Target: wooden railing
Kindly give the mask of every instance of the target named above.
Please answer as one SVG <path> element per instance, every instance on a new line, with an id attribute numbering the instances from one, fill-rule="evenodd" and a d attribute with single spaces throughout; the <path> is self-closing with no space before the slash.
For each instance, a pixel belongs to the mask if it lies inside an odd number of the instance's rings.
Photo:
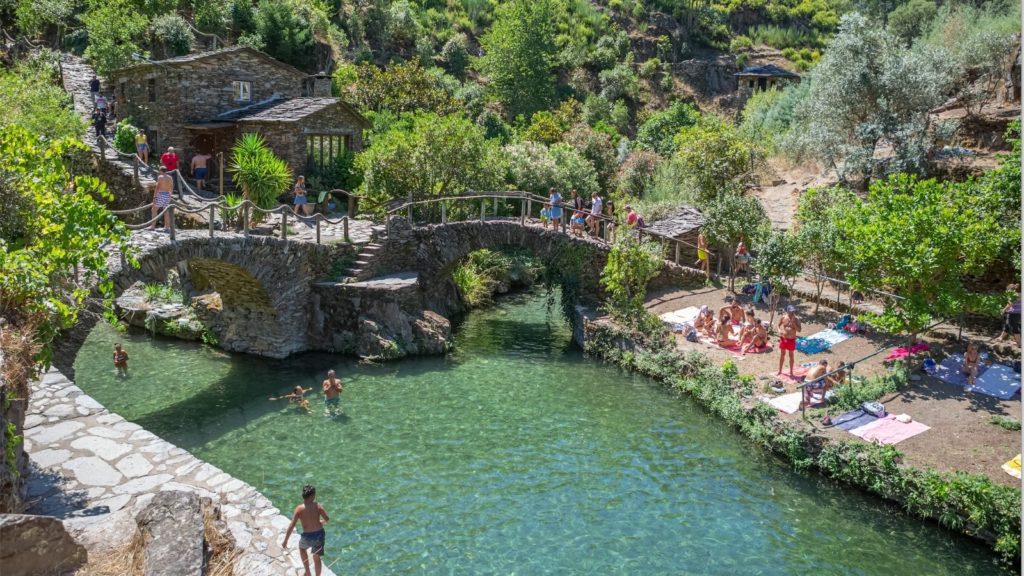
<path id="1" fill-rule="evenodd" d="M 502 218 L 499 212 L 499 201 L 512 201 L 519 204 L 517 212 L 515 209 L 503 218 L 517 220 L 521 226 L 534 225 L 534 206 L 550 207 L 549 198 L 523 191 L 481 192 L 470 191 L 470 194 L 458 196 L 445 196 L 405 202 L 386 211 L 388 217 L 404 214 L 411 224 L 415 226 L 414 210 L 430 206 L 439 206 L 440 224 L 448 224 L 451 205 L 461 203 L 479 203 L 479 221 L 484 222 L 488 217 L 488 203 L 492 206 L 490 214 L 491 218 Z M 630 228 L 641 239 L 645 238 L 661 243 L 670 255 L 665 258 L 679 264 L 683 250 L 697 250 L 697 246 L 692 243 L 643 228 Z M 588 217 L 596 216 L 603 232 L 593 238 L 608 243 L 613 242 L 615 231 L 624 229 L 625 223 L 614 217 L 604 214 L 594 215 L 584 210 L 584 214 Z M 559 205 L 563 212 L 560 224 L 562 233 L 569 233 L 569 222 L 574 206 L 563 201 Z M 432 214 L 436 214 L 438 210 L 420 210 L 420 214 Z M 717 254 L 708 249 L 710 256 L 717 259 Z M 471 212 L 476 220 L 475 206 Z"/>

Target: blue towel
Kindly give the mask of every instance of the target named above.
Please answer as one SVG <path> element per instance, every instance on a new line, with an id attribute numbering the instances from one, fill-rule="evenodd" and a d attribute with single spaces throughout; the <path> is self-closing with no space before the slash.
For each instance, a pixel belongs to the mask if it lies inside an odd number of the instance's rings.
<path id="1" fill-rule="evenodd" d="M 833 419 L 833 425 L 845 431 L 850 431 L 864 425 L 877 420 L 876 416 L 866 413 L 861 409 L 857 409 L 850 412 L 845 413 Z"/>

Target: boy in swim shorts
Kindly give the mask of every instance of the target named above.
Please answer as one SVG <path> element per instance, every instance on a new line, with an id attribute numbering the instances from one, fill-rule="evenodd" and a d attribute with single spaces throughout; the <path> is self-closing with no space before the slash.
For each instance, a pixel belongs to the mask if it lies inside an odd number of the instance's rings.
<path id="1" fill-rule="evenodd" d="M 340 412 L 340 395 L 343 391 L 343 384 L 341 379 L 337 378 L 334 370 L 329 370 L 327 374 L 328 378 L 322 382 L 322 387 L 325 398 L 325 403 L 327 407 L 328 416 L 337 416 Z"/>
<path id="2" fill-rule="evenodd" d="M 779 345 L 780 349 L 779 367 L 777 374 L 781 376 L 787 351 L 789 355 L 790 372 L 790 376 L 794 377 L 794 357 L 796 346 L 796 341 L 797 335 L 802 328 L 799 320 L 795 314 L 795 306 L 789 305 L 786 309 L 786 315 L 779 321 L 780 339 Z"/>
<path id="3" fill-rule="evenodd" d="M 290 524 L 286 531 L 283 546 L 286 550 L 290 537 L 297 522 L 301 522 L 302 530 L 299 543 L 300 554 L 304 569 L 305 576 L 310 576 L 308 553 L 313 555 L 316 576 L 320 576 L 322 569 L 322 558 L 325 546 L 325 533 L 324 526 L 329 520 L 328 515 L 322 506 L 315 501 L 316 492 L 314 487 L 310 485 L 305 485 L 302 491 L 303 503 L 296 507 Z"/>

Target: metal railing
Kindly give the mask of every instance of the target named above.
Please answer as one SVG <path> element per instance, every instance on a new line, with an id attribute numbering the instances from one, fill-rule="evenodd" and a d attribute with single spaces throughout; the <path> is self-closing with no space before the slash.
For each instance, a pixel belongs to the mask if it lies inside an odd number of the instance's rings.
<path id="1" fill-rule="evenodd" d="M 445 196 L 405 202 L 386 211 L 386 217 L 405 214 L 411 225 L 415 226 L 414 209 L 429 206 L 440 205 L 440 225 L 449 223 L 448 213 L 450 204 L 462 202 L 480 202 L 479 221 L 484 222 L 488 216 L 488 201 L 492 204 L 491 217 L 499 219 L 499 200 L 519 202 L 518 215 L 514 211 L 505 218 L 518 219 L 521 226 L 531 225 L 534 218 L 534 204 L 543 207 L 551 206 L 549 198 L 524 191 L 480 192 L 470 191 L 470 194 L 458 196 Z M 632 228 L 640 239 L 647 238 L 663 244 L 672 255 L 666 258 L 679 266 L 682 252 L 689 249 L 698 250 L 698 245 L 644 228 Z M 604 214 L 594 215 L 583 209 L 585 216 L 597 219 L 602 232 L 595 236 L 587 236 L 608 243 L 613 241 L 615 231 L 626 225 L 615 217 Z M 558 206 L 564 213 L 559 223 L 562 233 L 569 234 L 571 213 L 577 210 L 573 204 L 562 201 Z M 717 254 L 708 248 L 709 256 L 717 258 Z"/>

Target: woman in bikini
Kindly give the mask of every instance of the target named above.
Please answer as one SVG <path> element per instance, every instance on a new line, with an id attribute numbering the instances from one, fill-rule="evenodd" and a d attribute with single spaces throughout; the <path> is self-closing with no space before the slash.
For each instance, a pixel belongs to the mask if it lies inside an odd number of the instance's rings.
<path id="1" fill-rule="evenodd" d="M 727 312 L 718 324 L 716 338 L 719 345 L 725 348 L 733 348 L 737 343 L 733 336 L 733 333 L 731 319 Z"/>
<path id="2" fill-rule="evenodd" d="M 751 340 L 741 351 L 741 355 L 744 355 L 752 349 L 757 350 L 765 347 L 768 342 L 768 334 L 764 323 L 760 319 L 756 318 L 754 320 L 754 325 L 753 336 Z"/>

